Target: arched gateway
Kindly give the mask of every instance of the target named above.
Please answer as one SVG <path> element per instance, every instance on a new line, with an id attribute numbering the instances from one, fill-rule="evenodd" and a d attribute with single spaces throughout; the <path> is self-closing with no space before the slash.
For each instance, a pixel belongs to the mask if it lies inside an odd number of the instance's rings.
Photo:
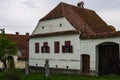
<path id="1" fill-rule="evenodd" d="M 104 74 L 119 74 L 119 44 L 112 42 L 106 42 L 102 43 L 98 45 L 97 46 L 97 62 L 98 64 L 97 63 L 98 69 L 98 73 L 99 75 Z"/>

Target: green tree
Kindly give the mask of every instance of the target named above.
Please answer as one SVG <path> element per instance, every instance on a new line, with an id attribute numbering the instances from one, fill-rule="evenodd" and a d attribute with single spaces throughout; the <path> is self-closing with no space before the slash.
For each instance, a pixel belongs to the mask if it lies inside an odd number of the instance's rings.
<path id="1" fill-rule="evenodd" d="M 13 59 L 13 55 L 16 54 L 16 44 L 13 42 L 12 42 L 6 37 L 4 29 L 0 31 L 2 31 L 0 34 L 0 59 L 2 63 L 3 61 L 4 69 L 8 68 L 7 67 L 7 59 L 8 61 L 8 62 L 10 68 L 12 66 L 14 62 L 12 64 L 10 60 L 11 60 L 15 61 Z M 11 59 L 11 57 L 12 57 L 12 58 Z M 9 64 L 9 62 L 10 62 L 10 63 Z"/>

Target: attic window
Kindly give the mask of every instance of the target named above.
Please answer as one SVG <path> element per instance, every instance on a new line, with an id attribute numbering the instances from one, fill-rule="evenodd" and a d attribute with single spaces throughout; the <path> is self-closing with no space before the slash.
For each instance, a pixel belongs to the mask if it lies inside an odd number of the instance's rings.
<path id="1" fill-rule="evenodd" d="M 44 26 L 42 26 L 42 29 L 44 29 Z"/>
<path id="2" fill-rule="evenodd" d="M 60 24 L 59 24 L 61 28 L 62 26 L 61 22 Z"/>

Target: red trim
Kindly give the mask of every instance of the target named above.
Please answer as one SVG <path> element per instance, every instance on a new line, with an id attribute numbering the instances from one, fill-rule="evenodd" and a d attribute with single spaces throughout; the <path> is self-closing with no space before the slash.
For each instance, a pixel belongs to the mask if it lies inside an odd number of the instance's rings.
<path id="1" fill-rule="evenodd" d="M 70 53 L 73 53 L 73 46 L 70 46 Z"/>
<path id="2" fill-rule="evenodd" d="M 62 46 L 62 52 L 65 53 L 65 46 Z"/>

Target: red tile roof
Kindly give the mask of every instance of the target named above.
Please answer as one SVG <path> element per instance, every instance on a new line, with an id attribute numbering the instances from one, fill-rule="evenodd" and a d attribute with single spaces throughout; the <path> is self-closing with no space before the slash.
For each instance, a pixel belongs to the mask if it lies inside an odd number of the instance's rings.
<path id="1" fill-rule="evenodd" d="M 113 28 L 109 27 L 96 13 L 95 11 L 88 9 L 80 7 L 75 6 L 61 2 L 61 3 L 57 5 L 59 6 L 57 6 L 50 12 L 44 17 L 41 19 L 39 20 L 42 21 L 49 20 L 57 18 L 65 17 L 70 23 L 72 25 L 77 29 L 75 30 L 77 30 L 81 31 L 82 35 L 89 35 L 87 34 L 95 36 L 97 34 L 106 32 L 108 33 L 113 32 Z"/>
<path id="2" fill-rule="evenodd" d="M 11 41 L 16 43 L 16 46 L 18 50 L 20 50 L 21 54 L 21 58 L 19 55 L 18 59 L 21 60 L 28 60 L 29 52 L 29 45 L 28 38 L 29 40 L 29 35 L 25 35 L 13 34 L 6 34 L 7 38 L 9 38 Z"/>
<path id="3" fill-rule="evenodd" d="M 90 34 L 84 35 L 83 35 L 79 38 L 84 39 L 92 39 L 105 38 L 118 37 L 120 37 L 120 31 L 115 31 L 117 32 L 111 32 L 109 33 L 105 32 L 94 35 L 88 35 Z"/>

